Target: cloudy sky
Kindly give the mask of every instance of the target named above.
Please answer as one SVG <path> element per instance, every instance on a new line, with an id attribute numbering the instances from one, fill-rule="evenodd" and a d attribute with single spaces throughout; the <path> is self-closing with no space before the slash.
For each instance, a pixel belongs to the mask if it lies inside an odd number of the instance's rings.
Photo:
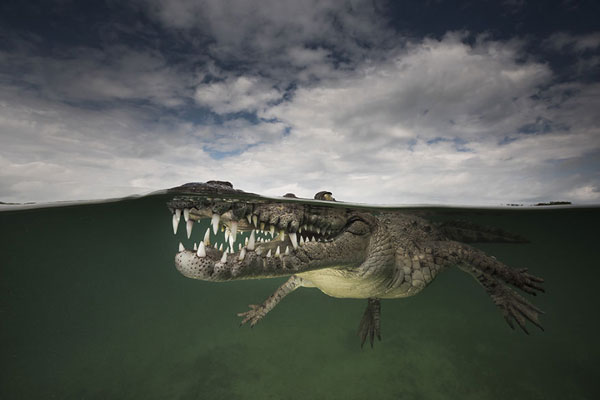
<path id="1" fill-rule="evenodd" d="M 600 38 L 599 7 L 597 1 L 539 1 L 349 0 L 199 0 L 9 1 L 0 4 L 0 201 L 13 202 L 107 198 L 171 187 L 191 181 L 230 180 L 237 188 L 273 196 L 291 192 L 306 198 L 325 188 L 340 200 L 376 203 L 498 204 L 566 200 L 576 203 L 600 203 Z"/>

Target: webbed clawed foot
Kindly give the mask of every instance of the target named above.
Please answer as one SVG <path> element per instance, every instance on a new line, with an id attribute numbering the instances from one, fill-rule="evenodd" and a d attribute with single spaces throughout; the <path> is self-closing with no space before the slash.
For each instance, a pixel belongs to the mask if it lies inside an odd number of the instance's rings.
<path id="1" fill-rule="evenodd" d="M 529 321 L 543 331 L 544 330 L 539 321 L 539 315 L 545 313 L 530 303 L 513 289 L 492 278 L 483 275 L 477 278 L 486 289 L 492 298 L 493 302 L 499 307 L 506 321 L 511 328 L 515 329 L 513 321 L 516 321 L 519 326 L 525 333 L 529 334 L 525 323 Z"/>
<path id="2" fill-rule="evenodd" d="M 368 336 L 372 347 L 373 347 L 375 335 L 381 342 L 380 325 L 380 300 L 375 298 L 369 298 L 367 307 L 359 325 L 358 334 L 361 340 L 361 348 L 362 348 Z"/>
<path id="3" fill-rule="evenodd" d="M 536 290 L 537 291 L 544 293 L 545 291 L 541 284 L 544 283 L 544 279 L 528 273 L 528 268 L 523 268 L 516 271 L 516 277 L 514 278 L 514 282 L 510 282 L 517 287 L 525 292 L 535 296 L 537 294 Z"/>
<path id="4" fill-rule="evenodd" d="M 261 305 L 249 305 L 250 310 L 237 314 L 238 316 L 243 317 L 243 319 L 239 326 L 249 322 L 252 328 L 288 294 L 302 285 L 303 279 L 294 275 L 293 275 L 282 285 Z"/>
<path id="5" fill-rule="evenodd" d="M 239 326 L 241 326 L 249 321 L 251 327 L 253 327 L 267 314 L 268 310 L 262 305 L 257 305 L 251 304 L 253 305 L 249 305 L 250 310 L 236 314 L 240 317 L 244 317 Z"/>

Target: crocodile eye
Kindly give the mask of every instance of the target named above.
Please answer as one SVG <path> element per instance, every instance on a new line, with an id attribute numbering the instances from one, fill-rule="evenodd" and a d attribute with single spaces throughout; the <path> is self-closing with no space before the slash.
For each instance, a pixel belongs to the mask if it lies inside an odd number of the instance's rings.
<path id="1" fill-rule="evenodd" d="M 332 201 L 333 199 L 332 195 L 329 193 L 325 193 L 327 194 L 323 194 L 325 195 L 323 196 L 325 200 Z"/>
<path id="2" fill-rule="evenodd" d="M 348 227 L 346 231 L 352 233 L 356 235 L 364 235 L 369 233 L 370 231 L 369 225 L 362 221 L 358 220 L 353 222 L 352 223 L 349 227 Z"/>

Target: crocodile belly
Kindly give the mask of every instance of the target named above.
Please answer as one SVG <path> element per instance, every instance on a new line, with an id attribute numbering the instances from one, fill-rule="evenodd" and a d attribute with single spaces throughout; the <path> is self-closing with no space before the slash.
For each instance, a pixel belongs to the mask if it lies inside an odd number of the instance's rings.
<path id="1" fill-rule="evenodd" d="M 377 297 L 381 292 L 384 282 L 383 278 L 361 276 L 355 272 L 334 268 L 328 268 L 301 273 L 297 275 L 307 280 L 324 293 L 332 297 L 341 298 L 362 298 Z"/>

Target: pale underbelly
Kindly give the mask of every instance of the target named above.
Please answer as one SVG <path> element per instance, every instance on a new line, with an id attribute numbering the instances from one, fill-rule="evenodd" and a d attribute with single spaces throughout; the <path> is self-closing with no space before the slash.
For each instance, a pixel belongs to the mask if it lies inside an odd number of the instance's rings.
<path id="1" fill-rule="evenodd" d="M 333 268 L 329 268 L 301 273 L 296 275 L 306 280 L 304 287 L 316 287 L 324 293 L 332 297 L 341 298 L 397 298 L 408 297 L 416 294 L 423 289 L 425 285 L 421 286 L 402 285 L 402 287 L 391 288 L 387 287 L 387 281 L 384 277 L 366 276 L 356 272 Z"/>

